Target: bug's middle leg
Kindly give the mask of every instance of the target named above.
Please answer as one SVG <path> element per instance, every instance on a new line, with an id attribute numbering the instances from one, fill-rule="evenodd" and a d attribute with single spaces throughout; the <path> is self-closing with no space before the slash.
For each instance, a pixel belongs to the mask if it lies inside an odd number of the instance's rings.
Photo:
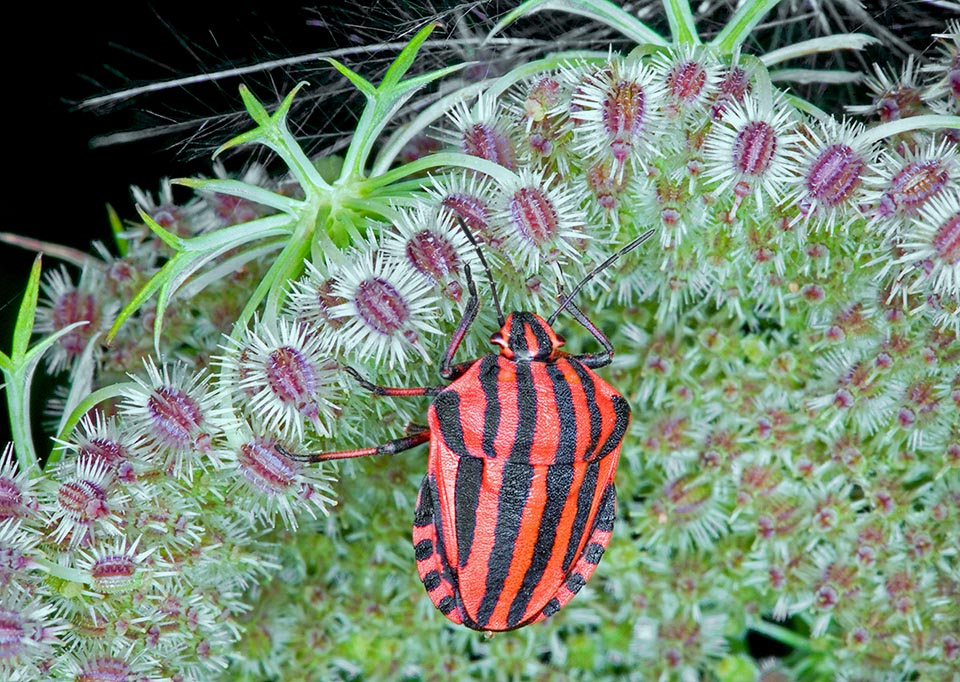
<path id="1" fill-rule="evenodd" d="M 393 455 L 410 449 L 428 441 L 430 437 L 429 427 L 411 423 L 407 428 L 407 435 L 402 437 L 390 440 L 377 446 L 347 450 L 325 452 L 321 453 L 291 453 L 277 443 L 274 447 L 281 455 L 290 459 L 303 462 L 315 462 L 354 458 L 377 455 Z"/>

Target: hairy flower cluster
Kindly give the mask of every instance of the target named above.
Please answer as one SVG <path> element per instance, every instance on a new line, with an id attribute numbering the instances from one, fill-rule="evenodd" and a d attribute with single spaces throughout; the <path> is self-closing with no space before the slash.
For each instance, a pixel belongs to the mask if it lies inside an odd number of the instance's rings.
<path id="1" fill-rule="evenodd" d="M 948 679 L 960 671 L 960 556 L 960 161 L 955 130 L 921 114 L 956 114 L 957 27 L 951 23 L 933 62 L 870 81 L 875 104 L 850 112 L 877 117 L 882 125 L 829 117 L 775 87 L 760 60 L 712 45 L 652 46 L 626 54 L 571 53 L 520 66 L 492 82 L 444 97 L 415 120 L 443 156 L 401 157 L 409 166 L 326 179 L 316 172 L 282 122 L 246 100 L 264 141 L 291 165 L 291 177 L 271 178 L 257 165 L 235 180 L 222 168 L 183 205 L 165 184 L 158 198 L 135 192 L 145 222 L 121 234 L 121 254 L 85 259 L 75 283 L 64 268 L 46 275 L 34 331 L 49 336 L 81 321 L 53 341 L 46 368 L 70 379 L 52 405 L 61 434 L 42 471 L 30 466 L 21 441 L 0 456 L 0 676 L 14 680 L 407 679 L 487 678 L 692 679 L 723 669 L 727 679 L 767 679 L 813 669 L 842 678 Z M 369 395 L 355 375 L 386 386 L 437 386 L 439 363 L 476 287 L 482 310 L 453 360 L 477 358 L 495 327 L 491 286 L 507 308 L 552 313 L 558 297 L 619 247 L 650 228 L 658 237 L 618 260 L 579 293 L 576 304 L 613 341 L 617 359 L 605 376 L 629 400 L 634 414 L 617 471 L 618 526 L 601 565 L 580 596 L 546 623 L 487 639 L 454 627 L 436 611 L 416 577 L 409 525 L 426 458 L 415 453 L 354 467 L 335 485 L 329 469 L 285 455 L 376 446 L 425 421 L 425 402 Z M 757 663 L 741 647 L 749 631 L 784 640 L 801 660 Z M 555 325 L 576 352 L 590 352 L 594 339 L 565 313 Z M 408 167 L 410 178 L 378 195 L 388 180 Z M 212 255 L 193 270 L 188 255 L 204 248 Z M 252 248 L 241 235 L 264 235 Z"/>

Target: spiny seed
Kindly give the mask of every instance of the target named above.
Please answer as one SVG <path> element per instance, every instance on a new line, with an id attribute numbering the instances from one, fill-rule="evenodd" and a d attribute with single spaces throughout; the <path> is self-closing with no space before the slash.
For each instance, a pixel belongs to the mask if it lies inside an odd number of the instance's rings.
<path id="1" fill-rule="evenodd" d="M 947 219 L 938 229 L 934 235 L 932 242 L 932 246 L 938 258 L 949 265 L 960 263 L 960 210 Z"/>
<path id="2" fill-rule="evenodd" d="M 86 456 L 91 458 L 95 461 L 102 461 L 113 469 L 121 462 L 127 460 L 127 454 L 125 448 L 118 443 L 110 439 L 100 437 L 92 438 L 82 445 L 78 452 L 79 456 Z"/>
<path id="3" fill-rule="evenodd" d="M 941 160 L 928 160 L 926 161 L 909 163 L 891 179 L 890 186 L 881 199 L 880 211 L 882 215 L 888 215 L 898 208 L 905 214 L 913 214 L 929 199 L 937 194 L 949 182 L 949 173 Z"/>
<path id="4" fill-rule="evenodd" d="M 109 594 L 122 592 L 130 588 L 133 584 L 133 579 L 138 568 L 132 557 L 125 555 L 112 555 L 102 557 L 95 562 L 90 570 L 94 586 L 98 591 Z"/>
<path id="5" fill-rule="evenodd" d="M 508 138 L 499 132 L 491 125 L 484 123 L 476 123 L 462 133 L 461 149 L 467 154 L 489 160 L 511 170 L 515 169 L 516 161 L 514 151 Z"/>
<path id="6" fill-rule="evenodd" d="M 0 661 L 11 660 L 20 653 L 23 645 L 29 638 L 20 613 L 7 609 L 0 609 Z"/>
<path id="7" fill-rule="evenodd" d="M 463 219 L 472 233 L 486 235 L 489 230 L 488 216 L 489 212 L 487 205 L 477 197 L 464 193 L 451 193 L 444 197 L 441 202 L 444 207 L 452 211 L 458 216 Z"/>
<path id="8" fill-rule="evenodd" d="M 134 679 L 134 674 L 129 665 L 120 658 L 95 658 L 85 662 L 80 673 L 75 676 L 75 682 L 129 682 Z"/>
<path id="9" fill-rule="evenodd" d="M 0 477 L 0 522 L 4 521 L 11 518 L 17 518 L 22 504 L 22 494 L 20 488 L 16 485 L 14 481 L 7 477 Z"/>
<path id="10" fill-rule="evenodd" d="M 747 73 L 743 68 L 734 66 L 726 73 L 720 84 L 716 100 L 711 109 L 711 118 L 720 120 L 730 103 L 742 101 L 751 87 Z"/>
<path id="11" fill-rule="evenodd" d="M 453 272 L 458 270 L 460 263 L 460 259 L 454 246 L 446 237 L 432 230 L 424 229 L 413 235 L 407 242 L 405 248 L 406 256 L 413 267 L 437 284 Z"/>
<path id="12" fill-rule="evenodd" d="M 837 205 L 849 198 L 861 183 L 861 175 L 866 165 L 862 158 L 856 154 L 850 146 L 841 144 L 834 144 L 823 150 L 809 167 L 806 177 L 806 186 L 810 195 L 827 206 L 832 207 Z"/>
<path id="13" fill-rule="evenodd" d="M 553 204 L 542 189 L 535 187 L 523 187 L 516 191 L 511 198 L 509 204 L 510 215 L 514 224 L 521 235 L 525 240 L 537 246 L 541 245 L 555 237 L 559 231 L 558 217 Z"/>
<path id="14" fill-rule="evenodd" d="M 641 85 L 632 81 L 619 81 L 608 90 L 602 108 L 602 120 L 608 134 L 615 143 L 618 141 L 625 145 L 629 145 L 631 138 L 637 137 L 643 132 L 646 122 L 646 93 Z"/>
<path id="15" fill-rule="evenodd" d="M 70 481 L 61 485 L 58 491 L 58 502 L 71 518 L 82 523 L 90 523 L 96 519 L 106 515 L 109 511 L 106 504 L 106 492 L 103 487 L 91 481 L 85 480 Z"/>
<path id="16" fill-rule="evenodd" d="M 707 73 L 701 64 L 695 61 L 687 61 L 675 66 L 667 76 L 667 83 L 671 96 L 682 104 L 691 104 L 700 96 L 706 83 Z"/>
<path id="17" fill-rule="evenodd" d="M 280 494 L 286 491 L 296 480 L 297 472 L 292 465 L 291 460 L 280 455 L 272 445 L 262 440 L 258 439 L 253 442 L 242 445 L 239 450 L 238 463 L 243 476 L 258 489 L 267 494 Z"/>
<path id="18" fill-rule="evenodd" d="M 374 277 L 363 280 L 357 288 L 354 298 L 354 303 L 361 319 L 371 328 L 384 335 L 392 335 L 401 329 L 409 317 L 409 309 L 407 304 L 396 288 L 387 281 L 381 278 Z"/>
<path id="19" fill-rule="evenodd" d="M 331 308 L 346 303 L 346 299 L 332 293 L 336 283 L 335 278 L 327 278 L 316 290 L 317 308 L 324 321 L 332 328 L 336 328 L 342 325 L 344 320 L 330 314 Z"/>
<path id="20" fill-rule="evenodd" d="M 181 390 L 168 386 L 164 386 L 153 391 L 147 402 L 147 410 L 153 420 L 153 430 L 155 435 L 167 445 L 174 447 L 185 447 L 191 444 L 194 431 L 199 427 L 203 417 L 200 408 L 192 398 Z"/>
<path id="21" fill-rule="evenodd" d="M 91 330 L 98 325 L 100 317 L 99 307 L 95 298 L 92 294 L 83 294 L 75 289 L 65 292 L 55 303 L 52 313 L 52 320 L 55 329 L 61 329 L 81 320 L 89 323 L 80 327 L 61 337 L 58 342 L 70 355 L 79 355 L 84 350 Z"/>
<path id="22" fill-rule="evenodd" d="M 774 128 L 765 121 L 750 121 L 738 133 L 733 145 L 733 163 L 737 170 L 746 175 L 758 176 L 765 172 L 769 167 L 778 146 L 777 134 Z"/>
<path id="23" fill-rule="evenodd" d="M 291 346 L 283 346 L 271 352 L 265 363 L 265 369 L 270 390 L 281 401 L 287 403 L 301 403 L 312 400 L 312 396 L 317 388 L 317 374 L 315 369 L 306 357 L 297 349 Z"/>

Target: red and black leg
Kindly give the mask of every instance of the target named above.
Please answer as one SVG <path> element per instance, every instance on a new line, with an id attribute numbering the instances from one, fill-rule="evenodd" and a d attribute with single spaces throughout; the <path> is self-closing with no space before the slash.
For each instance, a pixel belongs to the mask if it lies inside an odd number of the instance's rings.
<path id="1" fill-rule="evenodd" d="M 604 350 L 599 353 L 589 353 L 572 356 L 589 368 L 593 369 L 609 365 L 612 361 L 614 350 L 613 346 L 609 340 L 597 326 L 591 321 L 586 316 L 573 301 L 568 301 L 565 308 L 575 320 L 583 326 L 600 343 Z M 562 301 L 564 294 L 561 286 L 558 296 Z"/>
<path id="2" fill-rule="evenodd" d="M 410 449 L 430 440 L 430 431 L 427 426 L 412 424 L 407 426 L 407 435 L 396 439 L 391 440 L 377 446 L 348 450 L 303 454 L 290 452 L 278 444 L 273 447 L 282 455 L 290 459 L 303 462 L 315 462 L 354 458 L 377 455 L 393 455 Z"/>
<path id="3" fill-rule="evenodd" d="M 452 336 L 441 362 L 439 373 L 445 380 L 452 381 L 460 377 L 474 364 L 475 360 L 456 364 L 452 364 L 453 358 L 470 327 L 477 317 L 479 310 L 479 296 L 469 266 L 465 265 L 465 274 L 469 295 L 463 316 Z"/>

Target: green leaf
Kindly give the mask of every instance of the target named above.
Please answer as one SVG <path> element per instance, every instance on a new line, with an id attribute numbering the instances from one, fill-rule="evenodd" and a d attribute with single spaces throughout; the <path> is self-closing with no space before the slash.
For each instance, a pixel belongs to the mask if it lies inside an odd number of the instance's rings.
<path id="1" fill-rule="evenodd" d="M 337 60 L 332 58 L 325 58 L 325 60 L 344 76 L 359 90 L 367 97 L 372 100 L 376 98 L 377 88 L 359 74 Z"/>
<path id="2" fill-rule="evenodd" d="M 742 45 L 756 25 L 782 0 L 747 0 L 734 14 L 727 22 L 725 26 L 709 44 L 716 46 L 722 54 L 731 54 Z"/>
<path id="3" fill-rule="evenodd" d="M 133 382 L 122 382 L 109 385 L 90 393 L 77 403 L 68 415 L 65 411 L 58 433 L 57 440 L 62 441 L 67 441 L 76 425 L 82 417 L 97 405 L 107 400 L 121 396 L 125 389 L 136 387 Z M 58 462 L 62 458 L 64 447 L 56 447 L 52 451 L 50 456 L 46 463 L 48 467 Z"/>
<path id="4" fill-rule="evenodd" d="M 124 232 L 124 227 L 122 221 L 112 205 L 107 204 L 108 219 L 114 240 L 118 253 L 121 257 L 126 257 L 128 250 L 128 240 L 122 236 Z"/>
<path id="5" fill-rule="evenodd" d="M 413 64 L 420 49 L 426 40 L 435 29 L 440 26 L 440 22 L 434 21 L 422 27 L 403 49 L 388 69 L 381 83 L 380 89 L 389 89 L 397 85 Z"/>
<path id="6" fill-rule="evenodd" d="M 14 365 L 19 365 L 26 354 L 33 330 L 39 293 L 42 264 L 42 256 L 38 254 L 34 261 L 18 314 L 13 336 L 12 351 L 11 358 Z"/>
<path id="7" fill-rule="evenodd" d="M 674 45 L 699 45 L 700 41 L 688 0 L 661 0 L 667 16 Z"/>
<path id="8" fill-rule="evenodd" d="M 205 179 L 181 178 L 172 180 L 172 184 L 188 187 L 197 191 L 223 194 L 240 198 L 287 213 L 293 213 L 303 202 L 297 200 L 249 183 L 231 179 Z"/>
<path id="9" fill-rule="evenodd" d="M 849 33 L 821 37 L 794 43 L 768 53 L 759 57 L 760 62 L 768 68 L 779 63 L 815 53 L 830 52 L 838 50 L 852 50 L 859 51 L 872 44 L 880 42 L 877 38 L 865 34 Z"/>
<path id="10" fill-rule="evenodd" d="M 639 44 L 649 43 L 660 46 L 666 46 L 670 43 L 638 19 L 614 4 L 605 0 L 527 0 L 505 15 L 488 34 L 487 41 L 518 19 L 545 10 L 555 10 L 589 18 L 614 29 Z"/>
<path id="11" fill-rule="evenodd" d="M 156 234 L 161 240 L 175 251 L 181 251 L 184 241 L 183 239 L 169 232 L 158 223 L 138 205 L 137 210 L 141 218 L 150 230 Z"/>

